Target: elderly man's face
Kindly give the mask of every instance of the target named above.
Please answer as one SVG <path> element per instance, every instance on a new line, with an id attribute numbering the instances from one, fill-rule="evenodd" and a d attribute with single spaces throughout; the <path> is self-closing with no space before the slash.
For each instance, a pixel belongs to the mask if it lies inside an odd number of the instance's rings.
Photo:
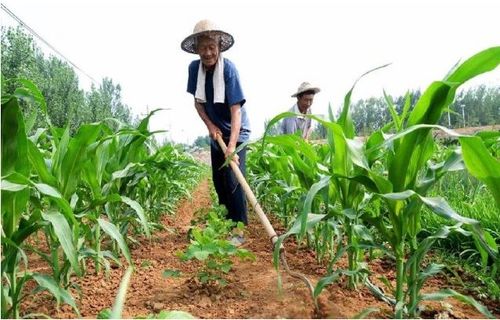
<path id="1" fill-rule="evenodd" d="M 298 98 L 297 103 L 298 106 L 300 111 L 303 113 L 304 113 L 310 108 L 313 103 L 314 99 L 314 94 L 304 94 Z"/>
<path id="2" fill-rule="evenodd" d="M 205 67 L 210 68 L 214 67 L 218 59 L 219 53 L 220 52 L 219 47 L 218 41 L 216 39 L 209 37 L 199 37 L 198 39 L 197 52 L 202 62 Z"/>

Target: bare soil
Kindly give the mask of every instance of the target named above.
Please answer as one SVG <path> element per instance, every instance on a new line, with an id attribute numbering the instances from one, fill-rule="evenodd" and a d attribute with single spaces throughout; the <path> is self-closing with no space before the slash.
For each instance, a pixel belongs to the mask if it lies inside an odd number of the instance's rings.
<path id="1" fill-rule="evenodd" d="M 369 318 L 388 318 L 393 316 L 391 307 L 375 298 L 366 288 L 362 287 L 355 291 L 347 290 L 347 279 L 342 279 L 327 287 L 319 297 L 320 313 L 315 313 L 312 299 L 304 283 L 281 272 L 281 288 L 278 284 L 278 274 L 273 266 L 271 245 L 266 234 L 252 213 L 249 225 L 245 231 L 247 240 L 243 247 L 252 251 L 257 259 L 253 262 L 240 262 L 236 259 L 234 267 L 228 278 L 229 284 L 217 292 L 210 292 L 194 280 L 198 265 L 196 261 L 181 262 L 175 253 L 186 249 L 189 243 L 187 233 L 191 221 L 195 215 L 204 213 L 211 205 L 209 190 L 209 181 L 205 180 L 195 190 L 191 199 L 184 200 L 180 205 L 175 216 L 165 216 L 162 221 L 166 229 L 155 233 L 151 239 L 139 239 L 139 243 L 131 246 L 131 252 L 136 269 L 132 276 L 123 314 L 124 318 L 142 317 L 165 310 L 182 310 L 200 318 L 351 318 L 366 308 L 375 307 L 379 310 L 370 314 Z M 95 274 L 89 262 L 88 275 L 73 280 L 81 287 L 81 295 L 76 290 L 72 291 L 83 318 L 95 318 L 102 309 L 112 307 L 125 267 L 114 267 L 108 275 L 102 272 Z M 323 264 L 317 263 L 314 252 L 299 247 L 292 239 L 285 244 L 288 263 L 291 269 L 302 273 L 315 283 L 327 272 Z M 37 293 L 22 304 L 21 315 L 44 313 L 54 318 L 73 318 L 78 317 L 67 304 L 57 308 L 54 299 L 46 293 Z M 422 315 L 427 318 L 485 318 L 473 308 L 453 299 L 426 305 L 426 310 Z M 377 279 L 382 275 L 394 282 L 394 267 L 389 260 L 375 260 L 370 262 L 371 279 L 378 284 Z M 449 286 L 443 277 L 431 280 L 424 289 L 425 292 L 432 292 Z M 49 269 L 38 259 L 29 267 L 40 272 Z M 180 270 L 180 277 L 162 277 L 163 270 Z M 488 306 L 500 318 L 500 305 L 490 302 Z M 271 221 L 279 234 L 284 231 L 277 222 Z M 33 288 L 35 284 L 29 283 L 28 289 Z M 345 267 L 345 260 L 339 263 Z M 453 288 L 460 291 L 464 288 Z"/>

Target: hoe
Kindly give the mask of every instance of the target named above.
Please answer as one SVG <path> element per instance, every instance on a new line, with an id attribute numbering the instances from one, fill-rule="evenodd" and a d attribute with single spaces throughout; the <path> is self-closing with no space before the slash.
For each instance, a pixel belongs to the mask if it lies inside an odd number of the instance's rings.
<path id="1" fill-rule="evenodd" d="M 278 237 L 278 236 L 258 202 L 254 194 L 238 166 L 234 161 L 230 161 L 229 163 L 238 181 L 241 185 L 247 197 L 265 230 L 270 239 L 274 250 Z M 306 278 L 303 274 L 296 272 L 290 270 L 286 260 L 284 247 L 281 245 L 279 249 L 279 255 L 281 263 L 288 274 L 293 277 L 299 279 L 305 283 L 308 288 L 315 306 L 316 312 L 319 312 L 319 308 L 316 299 L 314 299 L 314 288 L 310 280 Z M 224 153 L 228 149 L 222 138 L 218 134 L 217 141 Z"/>

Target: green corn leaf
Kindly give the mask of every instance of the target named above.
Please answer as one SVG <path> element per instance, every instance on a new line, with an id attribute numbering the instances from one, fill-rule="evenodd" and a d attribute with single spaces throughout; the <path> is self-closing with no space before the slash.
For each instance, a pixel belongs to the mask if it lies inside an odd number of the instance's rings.
<path id="1" fill-rule="evenodd" d="M 441 264 L 438 264 L 432 263 L 426 267 L 426 269 L 421 272 L 420 271 L 419 278 L 421 280 L 423 280 L 438 273 L 442 271 L 445 266 L 446 265 Z"/>
<path id="2" fill-rule="evenodd" d="M 110 316 L 110 319 L 121 319 L 127 291 L 129 286 L 131 276 L 134 270 L 132 266 L 129 266 L 126 271 L 122 279 L 119 287 L 117 296 L 116 296 Z"/>
<path id="3" fill-rule="evenodd" d="M 452 297 L 460 301 L 468 304 L 473 306 L 480 312 L 487 317 L 491 319 L 495 319 L 494 315 L 483 305 L 471 297 L 461 294 L 451 289 L 445 289 L 435 293 L 425 294 L 421 295 L 421 300 L 430 300 L 441 301 L 449 297 Z"/>
<path id="4" fill-rule="evenodd" d="M 389 281 L 387 277 L 382 275 L 378 278 L 390 291 L 394 293 L 395 291 L 395 289 L 391 282 Z"/>
<path id="5" fill-rule="evenodd" d="M 346 139 L 346 143 L 349 151 L 349 160 L 356 165 L 364 169 L 369 170 L 369 165 L 364 153 L 364 146 L 362 142 L 356 140 L 350 139 Z"/>
<path id="6" fill-rule="evenodd" d="M 59 139 L 53 137 L 52 143 L 55 151 L 52 155 L 52 173 L 60 184 L 63 179 L 63 172 L 61 168 L 63 160 L 68 150 L 68 145 L 70 141 L 70 136 L 69 127 L 67 126 L 62 133 Z"/>
<path id="7" fill-rule="evenodd" d="M 97 220 L 99 224 L 99 225 L 105 233 L 109 235 L 112 239 L 116 241 L 120 249 L 127 260 L 127 262 L 131 265 L 133 264 L 129 250 L 129 249 L 122 235 L 116 226 L 110 222 L 107 221 L 100 218 Z"/>
<path id="8" fill-rule="evenodd" d="M 44 97 L 42 93 L 34 83 L 29 80 L 25 79 L 17 79 L 24 87 L 18 88 L 14 95 L 20 98 L 27 99 L 32 99 L 39 104 L 42 109 L 43 114 L 47 116 L 47 105 Z"/>
<path id="9" fill-rule="evenodd" d="M 266 141 L 266 138 L 269 138 L 268 133 L 268 132 L 276 123 L 285 118 L 294 117 L 298 116 L 295 113 L 291 112 L 284 112 L 277 115 L 268 122 L 267 127 L 266 127 L 262 138 L 262 142 L 261 153 L 263 152 Z"/>
<path id="10" fill-rule="evenodd" d="M 308 223 L 308 219 L 310 216 L 311 211 L 312 203 L 317 193 L 324 188 L 328 187 L 331 177 L 329 176 L 325 176 L 320 179 L 320 181 L 312 185 L 306 196 L 303 207 L 300 214 L 300 221 L 301 228 L 300 229 L 300 235 L 304 236 Z"/>
<path id="11" fill-rule="evenodd" d="M 3 177 L 15 172 L 25 177 L 29 176 L 30 171 L 30 167 L 27 154 L 27 139 L 23 117 L 18 102 L 16 98 L 12 98 L 1 105 L 1 172 Z M 26 208 L 29 198 L 29 189 L 25 188 L 16 192 L 2 192 L 1 198 L 2 226 L 6 237 L 10 237 L 16 230 L 22 213 Z"/>
<path id="12" fill-rule="evenodd" d="M 45 289 L 52 293 L 52 294 L 56 299 L 59 306 L 61 300 L 71 306 L 77 313 L 80 318 L 80 314 L 75 302 L 72 297 L 68 291 L 58 286 L 58 285 L 53 278 L 47 275 L 37 273 L 33 273 L 33 277 L 40 287 Z"/>
<path id="13" fill-rule="evenodd" d="M 97 164 L 91 160 L 92 161 L 86 161 L 82 169 L 82 178 L 89 186 L 91 190 L 94 199 L 99 199 L 103 198 L 101 186 L 101 181 L 102 175 L 101 177 L 102 172 L 99 169 Z"/>
<path id="14" fill-rule="evenodd" d="M 283 146 L 287 146 L 296 150 L 300 150 L 300 154 L 305 156 L 308 159 L 313 162 L 318 162 L 319 159 L 313 147 L 302 138 L 298 136 L 292 135 L 281 135 L 279 136 L 271 136 L 267 138 L 269 143 L 271 143 Z"/>
<path id="15" fill-rule="evenodd" d="M 177 310 L 170 311 L 166 311 L 162 310 L 157 316 L 157 319 L 194 319 L 194 318 L 190 313 L 183 311 L 175 311 Z"/>
<path id="16" fill-rule="evenodd" d="M 113 172 L 112 176 L 112 180 L 119 179 L 129 176 L 133 175 L 135 173 L 134 169 L 136 168 L 134 167 L 140 166 L 140 164 L 134 163 L 129 163 L 124 169 Z"/>
<path id="17" fill-rule="evenodd" d="M 28 140 L 28 155 L 30 162 L 32 166 L 35 170 L 43 183 L 45 183 L 54 187 L 57 186 L 57 181 L 55 177 L 51 173 L 48 169 L 42 154 L 35 144 L 30 140 Z"/>
<path id="18" fill-rule="evenodd" d="M 318 223 L 328 215 L 322 214 L 317 214 L 309 213 L 306 218 L 306 222 L 304 224 L 301 219 L 296 219 L 294 225 L 283 235 L 279 236 L 274 246 L 273 261 L 277 269 L 280 265 L 278 264 L 279 260 L 280 249 L 284 240 L 288 237 L 295 234 L 299 234 L 302 228 L 305 228 L 305 230 L 308 230 L 315 226 Z"/>
<path id="19" fill-rule="evenodd" d="M 474 243 L 481 257 L 481 263 L 484 269 L 488 266 L 488 258 L 490 254 L 497 260 L 499 249 L 495 239 L 488 231 L 484 230 L 475 230 L 476 232 L 472 234 L 474 241 Z"/>
<path id="20" fill-rule="evenodd" d="M 485 183 L 491 193 L 492 193 L 497 205 L 497 208 L 500 208 L 500 162 L 491 155 L 486 148 L 482 140 L 478 137 L 461 137 L 459 138 L 462 149 L 463 158 L 468 171 L 475 177 Z"/>
<path id="21" fill-rule="evenodd" d="M 313 295 L 315 300 L 317 298 L 326 286 L 332 283 L 338 279 L 341 274 L 341 270 L 338 270 L 334 272 L 333 273 L 321 278 L 317 283 L 314 289 Z"/>
<path id="22" fill-rule="evenodd" d="M 11 182 L 7 180 L 3 179 L 1 181 L 1 190 L 4 191 L 15 192 L 23 190 L 29 186 L 21 184 Z"/>
<path id="23" fill-rule="evenodd" d="M 369 242 L 373 242 L 373 238 L 370 232 L 366 226 L 358 224 L 352 226 L 354 234 L 360 239 L 362 239 Z"/>
<path id="24" fill-rule="evenodd" d="M 423 124 L 436 124 L 441 117 L 443 111 L 447 106 L 448 96 L 452 87 L 449 83 L 439 81 L 435 81 L 425 91 L 417 102 L 408 119 L 408 126 Z"/>
<path id="25" fill-rule="evenodd" d="M 80 276 L 83 275 L 78 262 L 78 254 L 73 243 L 71 230 L 67 220 L 66 220 L 64 214 L 63 216 L 60 212 L 54 211 L 43 212 L 42 215 L 43 219 L 50 222 L 57 237 L 62 247 L 64 252 L 76 274 Z"/>
<path id="26" fill-rule="evenodd" d="M 451 208 L 444 198 L 438 197 L 425 197 L 419 196 L 422 202 L 434 212 L 443 217 L 467 224 L 473 225 L 477 225 L 479 222 L 476 220 L 461 216 L 456 211 Z"/>
<path id="27" fill-rule="evenodd" d="M 394 125 L 395 123 L 396 132 L 401 131 L 402 127 L 402 122 L 399 116 L 398 115 L 396 110 L 391 96 L 387 95 L 386 91 L 384 90 L 383 89 L 383 94 L 386 102 L 388 106 L 389 111 L 393 120 Z"/>
<path id="28" fill-rule="evenodd" d="M 476 54 L 465 61 L 461 64 L 450 74 L 445 78 L 445 81 L 450 82 L 459 83 L 463 83 L 471 79 L 476 76 L 494 69 L 500 64 L 500 46 L 499 46 L 486 49 Z"/>
<path id="29" fill-rule="evenodd" d="M 101 124 L 85 124 L 80 127 L 77 133 L 69 142 L 67 150 L 62 161 L 60 170 L 61 182 L 61 188 L 60 188 L 65 199 L 69 199 L 76 189 L 76 187 L 80 180 L 80 176 L 84 163 L 86 160 L 86 151 L 89 145 L 95 142 L 101 131 Z"/>
<path id="30" fill-rule="evenodd" d="M 432 154 L 433 140 L 429 136 L 430 128 L 425 128 L 406 135 L 395 149 L 395 154 L 389 165 L 389 178 L 397 192 L 410 188 L 412 188 L 418 174 Z M 426 90 L 417 103 L 410 115 L 408 121 L 409 126 L 429 123 L 433 124 L 439 121 L 451 87 L 445 83 L 435 82 Z"/>
<path id="31" fill-rule="evenodd" d="M 381 145 L 376 144 L 367 149 L 367 152 L 374 152 L 378 148 L 391 146 L 395 141 L 400 139 L 416 131 L 431 129 L 438 129 L 444 132 L 448 135 L 452 137 L 461 137 L 467 135 L 460 134 L 453 130 L 440 125 L 424 124 L 420 124 L 418 125 L 414 125 L 409 127 L 404 130 L 393 135 L 388 136 L 388 138 L 384 140 L 384 141 Z"/>
<path id="32" fill-rule="evenodd" d="M 426 267 L 423 271 L 419 272 L 418 276 L 417 277 L 418 286 L 417 290 L 420 291 L 423 286 L 425 282 L 428 278 L 437 274 L 441 272 L 445 267 L 446 266 L 442 264 L 438 264 L 432 263 Z"/>
<path id="33" fill-rule="evenodd" d="M 140 131 L 147 131 L 148 129 L 149 121 L 152 116 L 157 112 L 163 110 L 170 110 L 168 109 L 162 108 L 158 108 L 153 110 L 142 120 L 137 129 Z"/>
<path id="34" fill-rule="evenodd" d="M 36 145 L 41 137 L 45 137 L 47 133 L 48 129 L 46 128 L 37 128 L 34 134 L 28 138 L 28 139 Z M 31 131 L 26 131 L 29 132 Z"/>
<path id="35" fill-rule="evenodd" d="M 420 265 L 423 259 L 432 246 L 436 240 L 443 239 L 447 238 L 450 233 L 455 232 L 460 233 L 465 236 L 470 236 L 471 233 L 461 228 L 462 223 L 459 223 L 453 226 L 444 226 L 439 229 L 432 235 L 428 236 L 419 243 L 417 248 L 412 255 L 408 260 L 407 265 L 415 264 Z"/>
<path id="36" fill-rule="evenodd" d="M 439 197 L 424 197 L 412 190 L 407 190 L 402 192 L 382 194 L 380 196 L 387 199 L 394 200 L 405 200 L 411 197 L 417 197 L 430 209 L 434 212 L 441 216 L 445 218 L 451 219 L 465 224 L 476 225 L 479 223 L 477 220 L 472 219 L 459 215 L 456 211 L 452 209 L 449 205 L 443 198 Z"/>
<path id="37" fill-rule="evenodd" d="M 347 143 L 342 127 L 334 123 L 331 128 L 333 134 L 334 152 L 335 156 L 333 159 L 333 167 L 332 169 L 334 173 L 342 175 L 349 176 L 352 166 L 352 161 L 350 161 Z M 346 189 L 345 185 L 343 189 Z"/>
<path id="38" fill-rule="evenodd" d="M 354 318 L 352 319 L 363 319 L 367 317 L 371 313 L 380 311 L 380 309 L 375 307 L 369 307 L 364 309 L 360 312 L 352 317 Z"/>
<path id="39" fill-rule="evenodd" d="M 384 141 L 384 133 L 380 130 L 373 132 L 368 138 L 365 144 L 365 155 L 367 158 L 370 166 L 377 160 L 383 157 L 384 155 L 384 150 L 382 149 L 382 145 Z"/>
<path id="40" fill-rule="evenodd" d="M 333 111 L 331 105 L 330 101 L 328 105 L 328 120 L 331 122 L 335 122 L 335 119 Z"/>
<path id="41" fill-rule="evenodd" d="M 404 120 L 405 122 L 409 111 L 410 111 L 412 96 L 408 91 L 405 95 L 405 101 L 401 115 L 400 120 L 401 118 L 401 124 L 404 124 Z"/>
<path id="42" fill-rule="evenodd" d="M 56 189 L 49 185 L 42 183 L 33 183 L 34 187 L 41 193 L 48 196 L 56 198 L 62 198 L 62 195 Z"/>
<path id="43" fill-rule="evenodd" d="M 344 98 L 344 104 L 341 113 L 337 122 L 342 128 L 343 132 L 344 132 L 346 137 L 352 139 L 355 135 L 355 130 L 354 125 L 350 116 L 349 112 L 351 97 L 353 91 L 358 81 L 362 78 L 370 73 L 390 65 L 391 64 L 386 64 L 375 68 L 368 71 L 363 74 L 356 80 L 351 88 Z"/>
<path id="44" fill-rule="evenodd" d="M 380 288 L 372 284 L 368 278 L 368 276 L 364 281 L 365 284 L 372 294 L 378 299 L 385 302 L 390 305 L 396 305 L 396 300 L 393 298 L 386 295 L 385 294 Z M 394 291 L 394 289 L 390 283 L 386 286 L 392 291 Z M 385 277 L 381 277 L 380 279 L 385 285 L 384 279 L 388 281 Z"/>
<path id="45" fill-rule="evenodd" d="M 150 233 L 148 221 L 144 213 L 144 211 L 141 205 L 137 202 L 127 197 L 123 196 L 121 196 L 122 202 L 123 202 L 130 206 L 136 212 L 140 222 L 147 236 L 150 237 L 151 235 Z"/>
<path id="46" fill-rule="evenodd" d="M 334 282 L 341 275 L 353 276 L 354 275 L 365 274 L 365 275 L 369 272 L 365 269 L 360 268 L 362 269 L 353 270 L 349 270 L 339 269 L 328 275 L 320 279 L 316 285 L 314 289 L 313 296 L 315 300 L 320 294 L 325 287 L 330 284 Z"/>

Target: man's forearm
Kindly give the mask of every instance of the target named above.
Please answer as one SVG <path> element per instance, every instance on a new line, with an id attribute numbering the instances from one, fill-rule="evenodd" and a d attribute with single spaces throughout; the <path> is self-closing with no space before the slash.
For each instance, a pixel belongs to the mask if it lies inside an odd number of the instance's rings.
<path id="1" fill-rule="evenodd" d="M 238 104 L 231 106 L 231 130 L 229 142 L 229 146 L 236 147 L 236 144 L 239 138 L 239 135 L 241 127 L 241 108 L 239 104 Z"/>

